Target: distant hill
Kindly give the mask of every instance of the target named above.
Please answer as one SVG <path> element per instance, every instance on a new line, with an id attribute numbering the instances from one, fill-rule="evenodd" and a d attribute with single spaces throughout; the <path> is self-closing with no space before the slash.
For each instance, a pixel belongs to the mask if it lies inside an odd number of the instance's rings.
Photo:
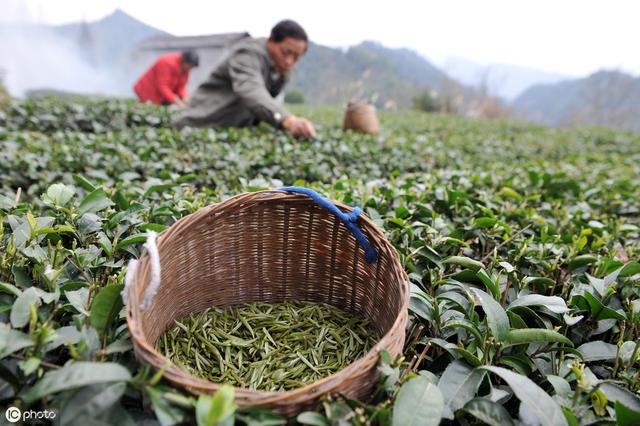
<path id="1" fill-rule="evenodd" d="M 393 49 L 387 48 L 376 42 L 367 41 L 344 51 L 312 43 L 295 70 L 290 90 L 299 89 L 311 104 L 330 104 L 343 103 L 352 98 L 373 98 L 379 106 L 405 108 L 411 106 L 412 98 L 422 91 L 431 89 L 442 91 L 446 83 L 454 85 L 463 91 L 468 89 L 454 82 L 443 72 L 417 53 L 407 49 Z"/>
<path id="2" fill-rule="evenodd" d="M 530 88 L 514 100 L 512 105 L 515 113 L 523 118 L 554 126 L 579 125 L 585 124 L 618 128 L 640 132 L 640 79 L 619 71 L 599 71 L 585 78 L 565 81 L 556 84 L 538 85 Z"/>
<path id="3" fill-rule="evenodd" d="M 53 31 L 62 37 L 75 41 L 88 60 L 97 67 L 115 67 L 124 62 L 133 45 L 152 36 L 168 35 L 169 33 L 146 24 L 117 8 L 113 13 L 97 21 L 74 23 L 53 27 Z"/>
<path id="4" fill-rule="evenodd" d="M 440 66 L 448 75 L 464 84 L 472 86 L 485 86 L 489 93 L 511 101 L 521 94 L 530 87 L 541 84 L 550 84 L 574 78 L 576 76 L 541 71 L 533 68 L 497 63 L 482 65 L 460 58 L 450 58 Z"/>

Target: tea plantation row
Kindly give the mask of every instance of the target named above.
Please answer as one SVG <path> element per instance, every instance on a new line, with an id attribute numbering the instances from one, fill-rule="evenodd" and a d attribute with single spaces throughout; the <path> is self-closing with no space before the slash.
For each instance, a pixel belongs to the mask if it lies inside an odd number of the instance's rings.
<path id="1" fill-rule="evenodd" d="M 178 131 L 170 127 L 171 112 L 120 100 L 17 102 L 0 114 L 0 398 L 3 407 L 16 406 L 24 410 L 54 409 L 61 424 L 211 423 L 282 424 L 282 419 L 267 411 L 235 407 L 229 388 L 213 397 L 196 397 L 174 388 L 134 358 L 120 297 L 128 260 L 139 256 L 147 230 L 162 231 L 180 218 L 237 193 L 294 183 L 308 186 L 333 199 L 362 207 L 392 241 L 411 280 L 412 294 L 404 358 L 381 362 L 383 377 L 372 401 L 360 402 L 338 397 L 325 401 L 318 412 L 303 413 L 297 420 L 307 424 L 460 424 L 525 425 L 640 424 L 640 136 L 603 129 L 556 130 L 514 122 L 482 122 L 408 112 L 381 115 L 383 134 L 374 137 L 341 132 L 338 109 L 301 110 L 318 123 L 318 139 L 307 141 L 294 140 L 271 128 Z"/>

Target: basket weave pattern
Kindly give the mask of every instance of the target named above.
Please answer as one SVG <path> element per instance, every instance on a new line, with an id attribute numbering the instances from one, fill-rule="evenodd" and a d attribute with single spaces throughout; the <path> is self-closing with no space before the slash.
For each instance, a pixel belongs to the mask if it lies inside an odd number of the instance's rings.
<path id="1" fill-rule="evenodd" d="M 353 101 L 348 104 L 344 115 L 343 124 L 343 130 L 352 130 L 367 134 L 377 134 L 380 130 L 379 122 L 373 104 L 363 101 Z"/>
<path id="2" fill-rule="evenodd" d="M 259 301 L 272 303 L 293 300 L 327 303 L 369 319 L 381 339 L 367 354 L 333 375 L 297 389 L 285 392 L 270 392 L 236 388 L 236 402 L 245 405 L 268 407 L 289 417 L 314 406 L 322 395 L 329 393 L 341 393 L 351 398 L 366 399 L 378 379 L 377 365 L 380 350 L 387 349 L 393 357 L 401 352 L 404 343 L 409 295 L 407 277 L 400 265 L 397 253 L 378 228 L 368 218 L 361 216 L 358 223 L 369 242 L 378 250 L 379 259 L 371 265 L 365 261 L 363 251 L 350 231 L 331 213 L 319 207 L 310 198 L 275 190 L 238 195 L 219 204 L 209 206 L 180 220 L 160 235 L 157 242 L 161 265 L 161 284 L 150 309 L 143 311 L 139 307 L 149 281 L 151 271 L 148 253 L 142 254 L 132 285 L 128 291 L 127 319 L 136 356 L 157 369 L 165 367 L 165 378 L 173 384 L 195 393 L 214 393 L 221 385 L 191 375 L 168 361 L 154 346 L 156 340 L 175 319 L 213 306 L 224 307 Z M 347 205 L 336 203 L 344 211 L 351 211 Z"/>

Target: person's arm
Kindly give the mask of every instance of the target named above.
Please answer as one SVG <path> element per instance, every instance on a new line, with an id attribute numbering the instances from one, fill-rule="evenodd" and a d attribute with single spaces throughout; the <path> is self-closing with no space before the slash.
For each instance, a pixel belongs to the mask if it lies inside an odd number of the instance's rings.
<path id="1" fill-rule="evenodd" d="M 161 61 L 157 63 L 156 70 L 156 84 L 158 85 L 158 89 L 164 101 L 168 102 L 169 104 L 173 104 L 175 102 L 176 96 L 173 92 L 171 86 L 171 75 L 172 71 L 171 66 L 168 62 Z"/>
<path id="2" fill-rule="evenodd" d="M 186 87 L 188 80 L 188 73 L 186 77 L 182 76 L 181 75 L 180 85 L 177 92 L 179 98 L 186 102 L 187 98 L 187 94 Z"/>
<path id="3" fill-rule="evenodd" d="M 275 127 L 280 127 L 283 122 L 290 114 L 271 95 L 268 91 L 261 70 L 261 60 L 258 54 L 250 51 L 240 50 L 235 53 L 230 59 L 229 66 L 229 70 L 232 82 L 232 87 L 235 93 L 240 97 L 242 101 L 260 120 L 265 121 Z"/>
<path id="4" fill-rule="evenodd" d="M 177 96 L 174 101 L 177 106 L 181 108 L 186 108 L 187 96 L 186 87 L 187 79 L 183 79 L 180 83 L 181 84 L 178 90 Z"/>

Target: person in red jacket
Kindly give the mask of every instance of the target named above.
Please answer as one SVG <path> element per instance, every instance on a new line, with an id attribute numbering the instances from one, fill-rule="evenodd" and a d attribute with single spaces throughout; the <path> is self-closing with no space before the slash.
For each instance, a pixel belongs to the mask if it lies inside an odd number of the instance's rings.
<path id="1" fill-rule="evenodd" d="M 144 73 L 136 83 L 133 89 L 141 102 L 150 102 L 160 105 L 169 105 L 174 103 L 180 107 L 185 107 L 185 103 L 187 95 L 185 87 L 189 78 L 189 74 L 191 69 L 198 66 L 199 58 L 195 52 L 191 51 L 186 51 L 182 52 L 172 52 L 159 57 L 157 61 L 148 69 Z"/>

